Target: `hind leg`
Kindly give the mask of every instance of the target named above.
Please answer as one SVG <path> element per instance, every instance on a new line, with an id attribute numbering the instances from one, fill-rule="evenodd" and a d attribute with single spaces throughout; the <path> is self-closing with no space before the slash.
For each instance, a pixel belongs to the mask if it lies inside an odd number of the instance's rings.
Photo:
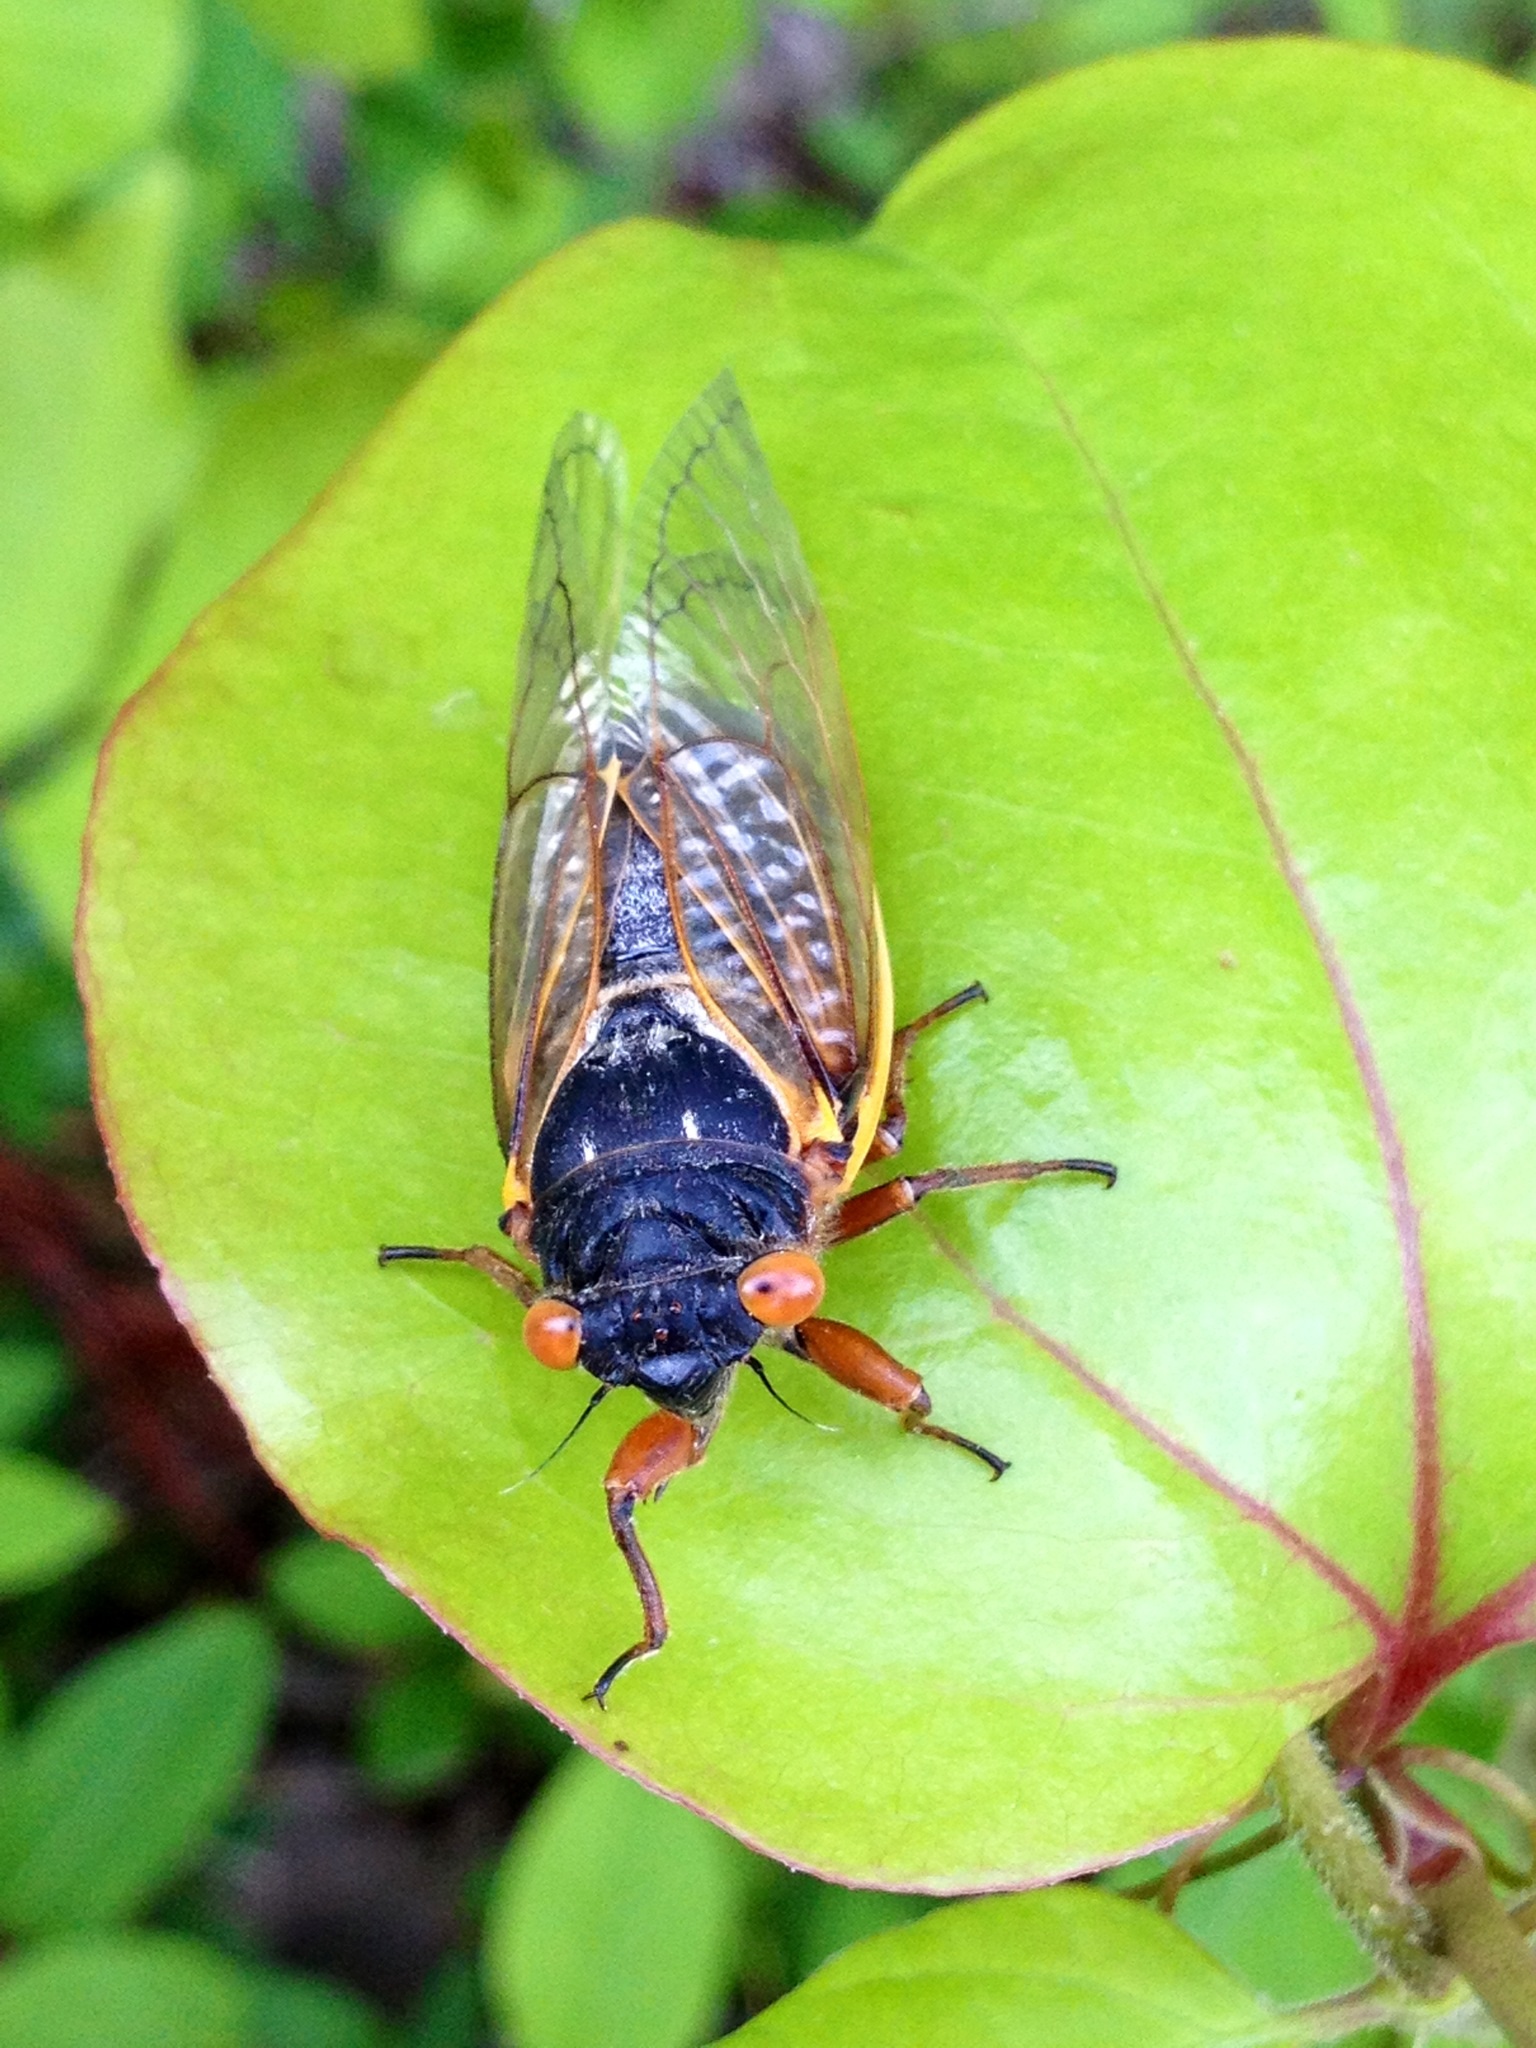
<path id="1" fill-rule="evenodd" d="M 914 1042 L 926 1030 L 943 1018 L 974 1002 L 987 1002 L 986 989 L 978 982 L 971 984 L 932 1008 L 896 1032 L 893 1037 L 890 1069 L 881 1119 L 868 1155 L 870 1162 L 890 1157 L 900 1150 L 906 1128 L 905 1094 L 908 1062 Z"/>

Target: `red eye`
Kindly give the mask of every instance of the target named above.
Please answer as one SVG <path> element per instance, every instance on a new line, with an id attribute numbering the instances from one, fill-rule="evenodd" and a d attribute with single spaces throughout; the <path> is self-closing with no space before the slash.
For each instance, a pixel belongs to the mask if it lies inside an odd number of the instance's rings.
<path id="1" fill-rule="evenodd" d="M 823 1297 L 826 1283 L 818 1262 L 806 1252 L 783 1251 L 769 1254 L 748 1266 L 738 1278 L 738 1294 L 749 1315 L 766 1326 L 776 1328 L 795 1326 L 814 1314 Z"/>
<path id="2" fill-rule="evenodd" d="M 528 1310 L 523 1324 L 523 1342 L 537 1362 L 553 1370 L 568 1370 L 578 1363 L 582 1332 L 581 1317 L 574 1307 L 557 1299 L 541 1299 L 533 1303 Z"/>

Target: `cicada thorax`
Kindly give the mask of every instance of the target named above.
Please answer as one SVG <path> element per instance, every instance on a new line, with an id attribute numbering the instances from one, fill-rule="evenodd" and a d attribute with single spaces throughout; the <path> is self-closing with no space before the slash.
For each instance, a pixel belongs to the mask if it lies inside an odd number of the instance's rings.
<path id="1" fill-rule="evenodd" d="M 663 859 L 645 831 L 623 831 L 624 857 L 613 879 L 596 998 L 582 1044 L 556 1089 L 534 1140 L 530 1177 L 530 1243 L 547 1289 L 581 1313 L 581 1363 L 601 1381 L 637 1387 L 660 1405 L 700 1419 L 716 1411 L 733 1369 L 764 1335 L 764 1324 L 745 1307 L 738 1285 L 741 1272 L 768 1250 L 808 1243 L 813 1231 L 812 1185 L 795 1152 L 783 1104 L 749 1060 L 714 1028 L 690 981 L 676 927 Z"/>

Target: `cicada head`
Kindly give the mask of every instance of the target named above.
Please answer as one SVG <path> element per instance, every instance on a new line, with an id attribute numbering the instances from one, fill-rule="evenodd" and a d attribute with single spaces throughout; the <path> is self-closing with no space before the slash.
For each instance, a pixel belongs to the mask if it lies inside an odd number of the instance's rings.
<path id="1" fill-rule="evenodd" d="M 708 1413 L 720 1402 L 731 1369 L 742 1361 L 763 1332 L 744 1307 L 731 1274 L 682 1270 L 659 1278 L 647 1278 L 585 1300 L 582 1306 L 581 1364 L 597 1378 L 613 1385 L 635 1387 L 657 1405 L 693 1418 Z"/>

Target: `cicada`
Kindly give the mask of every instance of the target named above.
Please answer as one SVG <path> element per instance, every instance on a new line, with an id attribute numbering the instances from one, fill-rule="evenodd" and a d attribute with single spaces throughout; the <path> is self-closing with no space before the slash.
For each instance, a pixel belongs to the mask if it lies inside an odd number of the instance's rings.
<path id="1" fill-rule="evenodd" d="M 905 1214 L 933 1192 L 1068 1172 L 1115 1176 L 1095 1160 L 1016 1161 L 911 1174 L 853 1193 L 860 1170 L 900 1149 L 907 1062 L 915 1040 L 935 1020 L 984 995 L 973 985 L 895 1030 L 888 956 L 872 872 L 868 809 L 831 641 L 791 519 L 777 495 L 733 376 L 723 372 L 672 429 L 627 520 L 624 451 L 608 423 L 579 412 L 558 435 L 546 478 L 526 603 L 492 919 L 491 1000 L 494 1096 L 507 1165 L 500 1226 L 530 1268 L 486 1247 L 385 1246 L 380 1259 L 452 1259 L 472 1266 L 524 1303 L 523 1341 L 537 1362 L 559 1371 L 581 1366 L 599 1382 L 585 1415 L 613 1387 L 635 1387 L 655 1406 L 621 1441 L 605 1477 L 609 1523 L 638 1591 L 644 1632 L 603 1670 L 589 1696 L 601 1705 L 625 1668 L 660 1649 L 669 1631 L 662 1594 L 635 1527 L 636 1508 L 704 1457 L 739 1367 L 775 1345 L 895 1414 L 907 1430 L 961 1447 L 1000 1477 L 1005 1459 L 934 1421 L 923 1380 L 863 1332 L 821 1315 L 824 1252 Z"/>

